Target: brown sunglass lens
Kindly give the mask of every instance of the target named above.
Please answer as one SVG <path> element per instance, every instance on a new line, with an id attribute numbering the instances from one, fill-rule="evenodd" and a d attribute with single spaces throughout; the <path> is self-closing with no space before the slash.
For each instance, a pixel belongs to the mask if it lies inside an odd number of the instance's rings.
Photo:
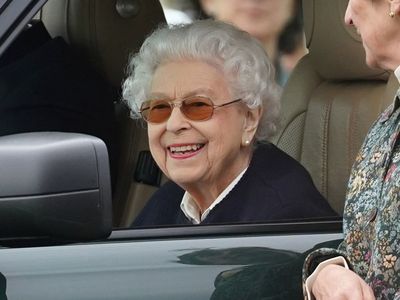
<path id="1" fill-rule="evenodd" d="M 213 111 L 213 106 L 212 101 L 206 98 L 190 98 L 192 99 L 187 99 L 183 101 L 182 106 L 182 111 L 186 117 L 192 120 L 205 120 L 209 119 L 212 115 Z"/>
<path id="2" fill-rule="evenodd" d="M 150 107 L 144 112 L 147 112 L 147 118 L 146 120 L 153 123 L 160 123 L 166 121 L 169 117 L 171 113 L 172 109 L 170 104 L 167 101 L 163 100 L 154 100 L 152 101 L 151 101 L 148 107 Z"/>

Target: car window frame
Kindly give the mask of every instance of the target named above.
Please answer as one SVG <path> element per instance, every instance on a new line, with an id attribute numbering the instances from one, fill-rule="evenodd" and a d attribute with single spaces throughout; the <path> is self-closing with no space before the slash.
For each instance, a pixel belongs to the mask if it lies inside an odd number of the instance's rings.
<path id="1" fill-rule="evenodd" d="M 221 225 L 211 224 L 204 225 L 166 226 L 139 228 L 115 228 L 107 240 L 130 240 L 153 239 L 171 239 L 191 237 L 211 237 L 245 235 L 275 235 L 298 234 L 307 234 L 342 233 L 342 220 L 339 216 L 337 220 L 298 221 L 286 222 L 278 222 L 274 223 L 270 222 L 238 224 L 225 224 Z"/>
<path id="2" fill-rule="evenodd" d="M 164 238 L 171 239 L 187 237 L 217 236 L 236 235 L 259 234 L 284 234 L 291 233 L 298 234 L 319 232 L 320 233 L 341 232 L 342 224 L 341 220 L 333 221 L 326 221 L 304 222 L 299 220 L 295 222 L 285 222 L 273 223 L 266 221 L 262 223 L 258 223 L 215 225 L 166 226 L 154 228 L 114 228 L 113 232 L 107 240 L 112 240 L 127 239 L 131 240 L 144 239 L 155 239 Z M 0 56 L 4 51 L 32 19 L 48 0 L 21 0 L 17 1 L 7 0 L 2 0 L 0 8 Z M 29 240 L 36 240 L 38 245 L 49 243 L 48 238 L 38 237 Z M 50 244 L 55 243 L 60 243 L 60 241 L 51 241 Z"/>
<path id="3" fill-rule="evenodd" d="M 8 0 L 0 0 L 0 20 L 0 55 L 4 54 L 3 53 L 12 42 L 41 8 L 48 0 L 20 0 L 16 1 Z"/>

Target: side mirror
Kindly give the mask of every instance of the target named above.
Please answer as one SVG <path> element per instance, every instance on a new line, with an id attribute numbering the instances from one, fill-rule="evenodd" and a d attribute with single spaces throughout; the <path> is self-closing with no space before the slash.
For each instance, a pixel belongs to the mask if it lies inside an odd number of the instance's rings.
<path id="1" fill-rule="evenodd" d="M 111 188 L 108 153 L 104 142 L 95 137 L 82 134 L 54 132 L 35 132 L 0 137 L 0 239 L 11 239 L 25 237 L 41 237 L 58 238 L 72 240 L 84 240 L 105 238 L 112 232 L 112 219 Z"/>

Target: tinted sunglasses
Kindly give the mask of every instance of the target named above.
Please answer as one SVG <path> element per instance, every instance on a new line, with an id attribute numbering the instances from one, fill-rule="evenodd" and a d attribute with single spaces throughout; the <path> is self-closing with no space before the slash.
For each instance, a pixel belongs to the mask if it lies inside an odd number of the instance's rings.
<path id="1" fill-rule="evenodd" d="M 194 121 L 205 121 L 210 119 L 213 115 L 214 109 L 241 101 L 241 99 L 237 99 L 223 104 L 215 105 L 210 98 L 199 96 L 194 96 L 192 97 L 186 98 L 179 102 L 173 102 L 169 100 L 161 99 L 157 99 L 146 101 L 141 105 L 140 113 L 144 120 L 150 123 L 162 123 L 168 120 L 172 112 L 175 107 L 179 107 L 182 114 L 188 119 Z"/>

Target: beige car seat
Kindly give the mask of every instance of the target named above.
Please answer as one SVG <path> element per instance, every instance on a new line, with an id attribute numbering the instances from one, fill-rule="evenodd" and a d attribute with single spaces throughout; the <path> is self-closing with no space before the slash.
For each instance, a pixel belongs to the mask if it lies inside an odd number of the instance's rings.
<path id="1" fill-rule="evenodd" d="M 137 52 L 147 35 L 162 23 L 166 21 L 159 1 L 153 0 L 49 0 L 40 12 L 38 16 L 43 22 L 52 36 L 62 36 L 75 50 L 88 59 L 97 70 L 119 91 L 124 77 L 129 54 Z M 130 119 L 128 109 L 119 102 L 118 96 L 114 99 L 110 99 L 115 105 L 118 123 L 118 135 L 119 147 L 117 180 L 113 194 L 113 207 L 114 225 L 119 226 L 122 222 L 129 198 L 138 199 L 138 211 L 155 188 L 139 183 L 133 185 L 133 176 L 140 149 L 147 149 L 147 135 L 141 124 Z"/>
<path id="2" fill-rule="evenodd" d="M 342 214 L 345 196 L 346 187 L 353 161 L 370 126 L 377 117 L 391 102 L 398 86 L 397 80 L 389 73 L 368 68 L 365 63 L 365 55 L 359 35 L 344 23 L 344 15 L 348 0 L 303 0 L 303 5 L 306 39 L 309 52 L 299 63 L 290 77 L 282 95 L 282 114 L 281 127 L 273 142 L 303 164 L 310 173 L 316 186 L 338 213 Z"/>
<path id="3" fill-rule="evenodd" d="M 274 140 L 277 145 L 302 163 L 310 172 L 318 188 L 337 212 L 342 213 L 346 184 L 354 158 L 368 129 L 377 116 L 391 101 L 398 84 L 388 73 L 369 69 L 364 63 L 365 55 L 359 38 L 353 29 L 347 28 L 343 22 L 346 0 L 303 0 L 303 7 L 307 42 L 310 52 L 295 69 L 285 88 L 282 100 L 282 126 Z M 165 19 L 160 4 L 155 0 L 138 1 L 92 0 L 50 0 L 39 14 L 51 34 L 63 36 L 70 44 L 88 58 L 93 64 L 115 87 L 119 87 L 123 79 L 128 53 L 137 51 L 147 34 Z M 148 149 L 146 132 L 142 125 L 129 119 L 127 110 L 122 106 L 116 105 L 119 124 L 120 155 L 117 182 L 114 194 L 114 224 L 118 226 L 128 226 L 157 187 L 133 181 L 133 174 L 137 164 L 140 151 Z"/>

